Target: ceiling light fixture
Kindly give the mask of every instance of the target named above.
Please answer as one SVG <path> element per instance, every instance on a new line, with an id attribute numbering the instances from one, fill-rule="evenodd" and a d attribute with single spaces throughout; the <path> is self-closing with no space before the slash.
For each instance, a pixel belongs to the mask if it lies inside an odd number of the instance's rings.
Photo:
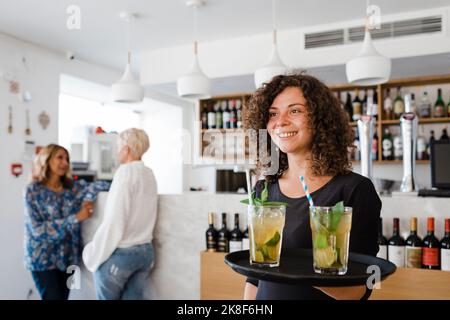
<path id="1" fill-rule="evenodd" d="M 144 95 L 144 89 L 139 82 L 133 75 L 130 68 L 131 62 L 131 52 L 130 39 L 131 35 L 130 28 L 131 20 L 137 18 L 138 15 L 127 12 L 122 12 L 120 15 L 121 18 L 125 20 L 128 26 L 127 36 L 128 48 L 128 59 L 124 74 L 120 80 L 112 85 L 112 99 L 114 102 L 125 103 L 138 103 L 143 101 Z"/>
<path id="2" fill-rule="evenodd" d="M 366 86 L 378 85 L 386 82 L 389 80 L 391 72 L 391 59 L 380 54 L 373 45 L 371 37 L 370 31 L 374 26 L 370 24 L 369 13 L 369 5 L 367 0 L 367 12 L 365 30 L 365 34 L 362 48 L 357 57 L 346 63 L 346 73 L 348 82 L 355 85 Z"/>
<path id="3" fill-rule="evenodd" d="M 194 58 L 191 66 L 188 72 L 182 76 L 177 81 L 177 90 L 180 97 L 196 100 L 211 98 L 211 82 L 210 80 L 201 69 L 199 64 L 198 57 L 197 28 L 197 8 L 205 4 L 206 0 L 188 0 L 185 4 L 189 7 L 193 7 L 194 15 L 193 23 L 194 43 Z"/>
<path id="4" fill-rule="evenodd" d="M 272 0 L 272 10 L 273 32 L 273 38 L 272 51 L 271 56 L 268 63 L 255 71 L 254 78 L 256 88 L 258 88 L 264 83 L 271 81 L 273 77 L 281 74 L 285 74 L 287 70 L 286 66 L 281 60 L 278 53 L 277 46 L 277 41 L 276 18 L 276 0 Z"/>

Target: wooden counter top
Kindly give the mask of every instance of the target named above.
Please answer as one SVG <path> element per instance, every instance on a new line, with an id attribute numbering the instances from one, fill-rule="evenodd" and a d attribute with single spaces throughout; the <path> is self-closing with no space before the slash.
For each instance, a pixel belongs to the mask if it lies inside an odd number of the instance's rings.
<path id="1" fill-rule="evenodd" d="M 370 300 L 450 300 L 450 272 L 420 269 L 397 268 L 396 272 L 381 282 L 381 289 L 374 289 L 370 298 Z"/>

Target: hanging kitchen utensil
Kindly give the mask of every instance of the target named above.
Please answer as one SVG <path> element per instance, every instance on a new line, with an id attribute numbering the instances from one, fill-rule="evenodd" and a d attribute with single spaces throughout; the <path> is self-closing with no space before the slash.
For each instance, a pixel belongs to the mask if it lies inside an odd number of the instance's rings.
<path id="1" fill-rule="evenodd" d="M 50 122 L 50 119 L 48 114 L 44 111 L 39 115 L 39 122 L 42 128 L 45 130 L 48 126 Z"/>
<path id="2" fill-rule="evenodd" d="M 12 118 L 12 106 L 9 106 L 9 120 L 8 129 L 8 133 L 11 134 L 13 133 Z"/>
<path id="3" fill-rule="evenodd" d="M 30 116 L 28 108 L 26 111 L 26 124 L 27 126 L 25 130 L 25 134 L 29 136 L 30 134 L 31 136 L 30 121 Z"/>

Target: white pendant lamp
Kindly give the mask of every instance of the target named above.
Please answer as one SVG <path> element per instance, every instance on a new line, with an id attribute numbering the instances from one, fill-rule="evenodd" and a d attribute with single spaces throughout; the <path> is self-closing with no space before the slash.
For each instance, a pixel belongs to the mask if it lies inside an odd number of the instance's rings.
<path id="1" fill-rule="evenodd" d="M 270 82 L 273 77 L 281 74 L 285 74 L 288 68 L 284 65 L 279 56 L 277 48 L 277 40 L 276 21 L 275 0 L 272 0 L 273 27 L 273 40 L 272 51 L 271 56 L 268 63 L 255 71 L 254 78 L 256 88 L 259 88 L 263 83 Z"/>
<path id="2" fill-rule="evenodd" d="M 182 76 L 177 80 L 177 90 L 180 97 L 196 100 L 203 99 L 207 99 L 211 97 L 211 81 L 204 73 L 201 69 L 199 64 L 198 57 L 197 31 L 197 8 L 206 2 L 202 0 L 190 0 L 186 2 L 187 6 L 195 8 L 194 9 L 194 58 L 191 66 L 188 72 Z"/>
<path id="3" fill-rule="evenodd" d="M 121 18 L 125 19 L 128 24 L 128 61 L 126 66 L 125 71 L 121 79 L 117 82 L 112 85 L 111 92 L 113 102 L 126 103 L 138 103 L 143 101 L 144 95 L 144 90 L 137 79 L 133 75 L 130 68 L 131 62 L 130 35 L 129 27 L 131 19 L 136 17 L 135 15 L 128 13 L 121 13 L 120 16 Z"/>
<path id="4" fill-rule="evenodd" d="M 372 41 L 369 28 L 369 20 L 367 17 L 366 22 L 365 34 L 362 48 L 358 56 L 350 61 L 346 65 L 346 71 L 348 82 L 355 85 L 366 86 L 381 84 L 386 82 L 389 80 L 391 72 L 391 59 L 382 55 L 374 48 Z"/>

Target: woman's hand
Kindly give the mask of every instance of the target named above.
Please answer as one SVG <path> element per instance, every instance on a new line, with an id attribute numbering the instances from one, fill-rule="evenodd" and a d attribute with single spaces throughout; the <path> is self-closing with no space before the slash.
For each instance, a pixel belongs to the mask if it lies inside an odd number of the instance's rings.
<path id="1" fill-rule="evenodd" d="M 89 202 L 83 202 L 82 207 L 78 213 L 76 215 L 77 220 L 80 222 L 81 222 L 88 219 L 92 216 L 93 212 L 93 202 L 87 201 Z"/>

